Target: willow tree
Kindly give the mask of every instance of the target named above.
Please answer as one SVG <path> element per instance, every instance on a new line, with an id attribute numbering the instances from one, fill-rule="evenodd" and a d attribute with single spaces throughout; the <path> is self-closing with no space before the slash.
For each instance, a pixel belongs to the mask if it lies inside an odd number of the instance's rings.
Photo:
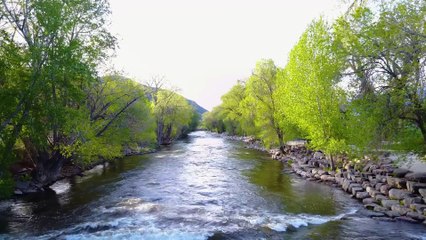
<path id="1" fill-rule="evenodd" d="M 278 69 L 272 60 L 262 60 L 257 63 L 252 75 L 248 80 L 246 86 L 246 95 L 245 104 L 252 105 L 252 109 L 246 109 L 246 111 L 250 111 L 253 115 L 256 129 L 258 129 L 257 134 L 259 138 L 263 140 L 264 144 L 268 145 L 277 145 L 283 152 L 284 148 L 284 131 L 280 125 L 275 93 L 277 87 L 276 80 Z"/>
<path id="2" fill-rule="evenodd" d="M 313 22 L 303 34 L 296 45 L 292 50 L 289 56 L 289 60 L 284 70 L 278 74 L 277 104 L 283 118 L 287 119 L 297 125 L 306 135 L 312 148 L 322 150 L 329 155 L 331 167 L 334 168 L 333 156 L 344 151 L 346 147 L 341 106 L 346 101 L 343 92 L 337 87 L 337 83 L 342 64 L 337 59 L 334 54 L 332 46 L 332 37 L 329 30 L 329 26 L 321 19 Z"/>
<path id="3" fill-rule="evenodd" d="M 169 144 L 178 137 L 182 135 L 184 128 L 190 125 L 194 114 L 196 114 L 194 109 L 190 106 L 187 100 L 173 91 L 165 90 L 160 90 L 156 95 L 156 102 L 153 102 L 154 115 L 157 121 L 157 143 L 160 145 L 167 145 Z"/>
<path id="4" fill-rule="evenodd" d="M 97 66 L 108 56 L 108 52 L 115 47 L 115 38 L 108 32 L 106 23 L 109 12 L 109 3 L 105 0 L 78 0 L 74 1 L 56 0 L 38 0 L 30 1 L 2 0 L 0 7 L 0 51 L 2 56 L 7 56 L 6 64 L 8 68 L 1 82 L 0 99 L 5 100 L 0 107 L 0 150 L 2 163 L 14 158 L 12 151 L 18 140 L 24 144 L 36 166 L 35 179 L 43 185 L 53 181 L 59 173 L 62 164 L 67 158 L 63 153 L 64 147 L 74 143 L 78 134 L 72 130 L 72 122 L 79 115 L 85 101 L 85 89 L 90 88 L 97 78 Z M 3 170 L 0 175 L 4 175 Z"/>

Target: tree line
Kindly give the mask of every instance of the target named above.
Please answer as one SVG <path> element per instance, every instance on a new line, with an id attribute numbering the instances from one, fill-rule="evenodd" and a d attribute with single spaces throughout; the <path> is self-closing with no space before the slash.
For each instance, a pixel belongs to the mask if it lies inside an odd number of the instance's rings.
<path id="1" fill-rule="evenodd" d="M 329 24 L 323 17 L 313 21 L 307 28 L 289 54 L 287 63 L 283 68 L 277 67 L 272 60 L 262 60 L 257 63 L 251 76 L 246 80 L 240 81 L 227 93 L 222 98 L 222 104 L 205 114 L 203 120 L 204 127 L 213 131 L 255 136 L 267 146 L 283 148 L 285 141 L 300 138 L 308 140 L 309 147 L 327 153 L 332 168 L 335 157 L 343 154 L 356 157 L 381 149 L 387 149 L 424 152 L 426 147 L 426 2 L 419 0 L 396 0 L 392 1 L 355 1 L 345 13 Z"/>
<path id="2" fill-rule="evenodd" d="M 40 186 L 46 186 L 54 182 L 59 176 L 64 165 L 69 164 L 85 166 L 100 160 L 108 160 L 120 157 L 129 152 L 138 152 L 161 145 L 167 144 L 196 127 L 198 116 L 186 99 L 172 90 L 166 90 L 163 80 L 156 78 L 144 85 L 116 74 L 101 77 L 99 71 L 117 47 L 117 40 L 108 30 L 109 5 L 107 0 L 34 0 L 30 1 L 12 0 L 1 0 L 0 9 L 0 197 L 7 196 L 12 192 L 15 181 L 28 180 Z M 11 170 L 20 173 L 18 177 L 12 175 Z"/>

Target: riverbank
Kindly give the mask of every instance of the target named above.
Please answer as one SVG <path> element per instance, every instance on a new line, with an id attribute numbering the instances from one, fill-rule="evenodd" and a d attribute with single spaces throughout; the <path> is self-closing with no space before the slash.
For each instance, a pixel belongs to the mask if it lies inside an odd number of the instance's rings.
<path id="1" fill-rule="evenodd" d="M 110 162 L 114 161 L 118 161 L 124 157 L 147 154 L 157 152 L 160 148 L 140 148 L 136 150 L 125 149 L 123 157 L 118 158 L 110 160 L 100 159 L 90 164 L 82 166 L 75 164 L 72 162 L 62 167 L 60 174 L 56 180 L 48 185 L 43 185 L 30 180 L 20 176 L 15 176 L 15 187 L 13 196 L 18 197 L 24 195 L 36 193 L 40 192 L 49 191 L 50 189 L 49 187 L 57 182 L 65 179 L 69 179 L 78 176 L 82 177 L 86 174 L 84 173 L 101 166 L 107 166 Z"/>
<path id="2" fill-rule="evenodd" d="M 224 135 L 225 138 L 242 141 L 246 143 L 248 148 L 252 148 L 269 153 L 273 159 L 283 162 L 296 174 L 308 180 L 327 184 L 341 189 L 360 201 L 368 211 L 368 215 L 375 219 L 386 221 L 401 221 L 413 223 L 421 223 L 426 225 L 426 172 L 414 172 L 404 168 L 397 167 L 394 160 L 390 156 L 385 154 L 381 156 L 376 160 L 372 160 L 367 158 L 361 161 L 352 162 L 347 159 L 342 160 L 335 171 L 329 170 L 329 163 L 324 154 L 319 151 L 312 151 L 306 148 L 302 142 L 295 142 L 285 147 L 285 154 L 281 153 L 278 149 L 268 151 L 262 146 L 260 142 L 251 137 L 230 136 Z"/>

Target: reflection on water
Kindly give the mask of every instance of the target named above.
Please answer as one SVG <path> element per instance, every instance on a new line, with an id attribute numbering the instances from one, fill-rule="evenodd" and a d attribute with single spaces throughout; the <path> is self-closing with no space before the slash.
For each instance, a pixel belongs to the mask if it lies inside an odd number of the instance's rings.
<path id="1" fill-rule="evenodd" d="M 205 132 L 195 132 L 186 139 L 153 154 L 129 157 L 106 166 L 101 166 L 89 172 L 84 176 L 56 183 L 51 191 L 30 196 L 10 202 L 0 203 L 0 234 L 0 238 L 83 239 L 281 239 L 364 239 L 368 237 L 373 239 L 392 238 L 419 239 L 426 231 L 422 226 L 399 223 L 386 223 L 376 221 L 354 212 L 363 206 L 342 192 L 324 185 L 305 181 L 297 177 L 283 172 L 281 163 L 270 159 L 266 154 L 247 149 L 240 143 L 220 138 Z M 382 236 L 382 229 L 387 229 L 386 236 Z"/>

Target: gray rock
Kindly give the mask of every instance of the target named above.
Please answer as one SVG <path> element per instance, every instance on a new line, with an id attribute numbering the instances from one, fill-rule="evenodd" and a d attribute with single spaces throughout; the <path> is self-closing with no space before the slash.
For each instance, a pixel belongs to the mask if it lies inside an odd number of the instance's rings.
<path id="1" fill-rule="evenodd" d="M 378 183 L 376 184 L 375 185 L 375 190 L 380 191 L 380 189 L 383 184 L 384 183 Z"/>
<path id="2" fill-rule="evenodd" d="M 325 157 L 325 155 L 320 151 L 316 151 L 313 156 L 313 158 L 318 159 L 324 159 Z"/>
<path id="3" fill-rule="evenodd" d="M 420 183 L 411 181 L 407 181 L 407 184 L 406 184 L 408 191 L 410 191 L 412 193 L 419 193 L 419 189 L 424 188 L 426 188 L 426 183 Z"/>
<path id="4" fill-rule="evenodd" d="M 404 206 L 409 207 L 410 205 L 415 203 L 420 204 L 423 202 L 421 198 L 419 197 L 406 197 L 408 198 L 404 198 L 403 201 Z"/>
<path id="5" fill-rule="evenodd" d="M 394 205 L 399 205 L 399 201 L 395 200 L 381 200 L 381 205 L 386 208 L 389 209 L 391 209 L 391 206 Z"/>
<path id="6" fill-rule="evenodd" d="M 364 199 L 369 198 L 369 194 L 366 192 L 357 192 L 355 196 L 357 199 Z"/>
<path id="7" fill-rule="evenodd" d="M 374 203 L 376 202 L 375 199 L 371 198 L 364 198 L 362 201 L 362 202 L 364 205 Z"/>
<path id="8" fill-rule="evenodd" d="M 412 172 L 407 169 L 401 168 L 397 168 L 395 169 L 394 170 L 392 174 L 393 176 L 399 178 L 403 178 L 407 173 L 411 173 Z"/>
<path id="9" fill-rule="evenodd" d="M 392 199 L 397 200 L 401 200 L 407 197 L 408 195 L 409 197 L 409 193 L 405 190 L 397 189 L 390 189 L 388 195 L 389 193 L 389 198 Z"/>
<path id="10" fill-rule="evenodd" d="M 388 194 L 389 190 L 389 186 L 385 184 L 384 184 L 380 187 L 379 191 L 380 189 L 380 192 L 386 195 Z"/>
<path id="11" fill-rule="evenodd" d="M 422 183 L 426 183 L 426 172 L 420 172 L 418 173 L 409 173 L 405 175 L 405 178 L 410 181 L 418 182 Z"/>
<path id="12" fill-rule="evenodd" d="M 395 178 L 394 181 L 395 179 L 395 184 L 397 188 L 402 189 L 406 188 L 406 183 L 407 181 L 405 179 L 401 178 Z"/>
<path id="13" fill-rule="evenodd" d="M 407 212 L 406 216 L 412 218 L 416 220 L 423 221 L 426 219 L 426 217 L 424 215 L 417 212 L 413 212 L 409 211 L 411 212 Z"/>
<path id="14" fill-rule="evenodd" d="M 392 205 L 391 208 L 391 210 L 400 214 L 401 215 L 406 215 L 410 210 L 409 208 L 399 205 Z"/>
<path id="15" fill-rule="evenodd" d="M 365 204 L 364 207 L 369 210 L 373 210 L 377 207 L 381 207 L 379 205 L 374 203 L 369 203 L 371 204 Z"/>
<path id="16" fill-rule="evenodd" d="M 393 211 L 386 211 L 385 213 L 388 217 L 397 218 L 395 217 L 399 217 L 402 215 L 397 212 Z"/>
<path id="17" fill-rule="evenodd" d="M 361 187 L 352 187 L 352 190 L 351 191 L 353 195 L 356 195 L 356 193 L 364 191 L 365 190 Z M 368 193 L 367 194 L 368 196 Z"/>
<path id="18" fill-rule="evenodd" d="M 17 189 L 14 191 L 15 196 L 16 195 L 22 195 L 23 193 L 21 190 Z"/>
<path id="19" fill-rule="evenodd" d="M 419 188 L 418 191 L 420 195 L 424 198 L 426 198 L 426 188 Z"/>
<path id="20" fill-rule="evenodd" d="M 381 202 L 383 200 L 389 200 L 389 198 L 387 196 L 379 194 L 377 194 L 374 198 L 376 201 Z"/>
<path id="21" fill-rule="evenodd" d="M 391 187 L 396 187 L 395 178 L 390 176 L 388 176 L 386 177 L 387 185 L 389 185 Z"/>
<path id="22" fill-rule="evenodd" d="M 426 208 L 426 205 L 424 204 L 419 204 L 413 203 L 415 204 L 410 204 L 410 207 L 411 209 L 421 213 L 422 211 L 423 213 Z"/>
<path id="23" fill-rule="evenodd" d="M 380 206 L 376 206 L 375 208 L 374 206 L 374 211 L 379 212 L 386 212 L 388 209 L 384 207 Z"/>

